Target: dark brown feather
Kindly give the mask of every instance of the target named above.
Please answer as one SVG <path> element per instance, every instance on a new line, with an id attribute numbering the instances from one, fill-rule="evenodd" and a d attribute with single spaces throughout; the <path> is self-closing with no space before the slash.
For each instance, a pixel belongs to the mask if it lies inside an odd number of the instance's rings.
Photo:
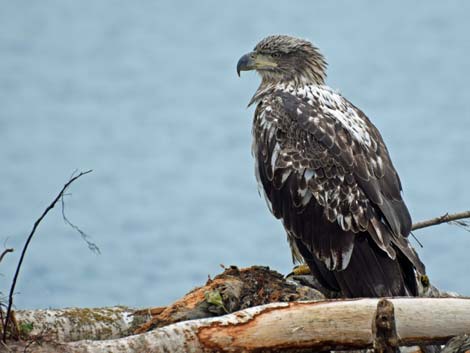
<path id="1" fill-rule="evenodd" d="M 424 267 L 406 239 L 411 227 L 411 217 L 400 195 L 401 184 L 379 133 L 363 113 L 345 100 L 343 104 L 365 122 L 370 140 L 366 146 L 352 136 L 350 131 L 332 114 L 323 110 L 321 102 L 311 97 L 300 97 L 285 91 L 273 91 L 262 98 L 256 110 L 253 132 L 254 138 L 253 150 L 257 163 L 257 175 L 274 215 L 280 219 L 302 256 L 325 287 L 340 291 L 345 297 L 396 295 L 413 295 L 417 292 L 413 269 L 424 274 Z M 326 100 L 330 106 L 338 106 L 337 102 Z"/>

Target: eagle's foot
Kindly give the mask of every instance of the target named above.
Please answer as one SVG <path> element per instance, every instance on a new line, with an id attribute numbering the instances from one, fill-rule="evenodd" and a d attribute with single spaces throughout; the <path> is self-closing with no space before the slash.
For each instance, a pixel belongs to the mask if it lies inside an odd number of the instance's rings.
<path id="1" fill-rule="evenodd" d="M 299 265 L 294 267 L 291 273 L 286 276 L 287 277 L 292 276 L 311 275 L 311 273 L 310 269 L 307 264 L 301 264 Z"/>
<path id="2" fill-rule="evenodd" d="M 421 275 L 420 274 L 419 279 L 421 283 L 425 289 L 429 288 L 430 284 L 430 281 L 428 276 L 426 275 Z"/>

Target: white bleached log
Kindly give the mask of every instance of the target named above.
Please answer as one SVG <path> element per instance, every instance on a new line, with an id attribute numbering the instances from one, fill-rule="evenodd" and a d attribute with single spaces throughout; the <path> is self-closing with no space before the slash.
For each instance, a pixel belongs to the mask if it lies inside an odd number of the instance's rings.
<path id="1" fill-rule="evenodd" d="M 160 328 L 146 333 L 112 340 L 98 341 L 82 341 L 53 346 L 53 350 L 44 344 L 35 348 L 35 352 L 97 353 L 102 352 L 182 352 L 281 352 L 297 351 L 307 349 L 321 350 L 373 348 L 375 319 L 379 299 L 357 299 L 314 302 L 275 303 L 251 308 L 219 317 L 181 322 Z M 388 300 L 393 304 L 397 339 L 400 346 L 431 344 L 443 344 L 453 336 L 470 333 L 470 299 L 454 298 L 397 298 Z"/>
<path id="2" fill-rule="evenodd" d="M 143 315 L 135 316 L 135 309 L 121 306 L 114 307 L 94 308 L 74 308 L 34 310 L 18 310 L 13 313 L 20 333 L 29 336 L 47 335 L 48 338 L 63 342 L 68 341 L 75 341 L 87 339 L 110 339 L 128 336 L 137 325 L 150 318 L 150 315 L 142 316 Z"/>

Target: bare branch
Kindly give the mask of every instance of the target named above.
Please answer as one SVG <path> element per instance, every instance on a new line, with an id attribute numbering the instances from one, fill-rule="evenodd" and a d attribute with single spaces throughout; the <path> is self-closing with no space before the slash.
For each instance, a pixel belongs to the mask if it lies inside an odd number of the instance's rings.
<path id="1" fill-rule="evenodd" d="M 88 169 L 88 171 L 82 172 L 75 176 L 70 179 L 63 187 L 59 193 L 52 202 L 45 210 L 40 217 L 36 220 L 30 233 L 22 250 L 21 254 L 15 273 L 10 289 L 9 296 L 8 306 L 6 314 L 5 322 L 3 330 L 3 342 L 6 342 L 7 330 L 11 315 L 11 310 L 13 303 L 13 297 L 20 270 L 28 247 L 34 235 L 37 228 L 45 216 L 54 208 L 56 204 L 62 197 L 64 193 L 73 182 L 82 176 L 93 171 Z"/>
<path id="2" fill-rule="evenodd" d="M 413 224 L 412 230 L 415 230 L 427 227 L 444 223 L 451 223 L 449 222 L 455 223 L 460 226 L 467 227 L 467 222 L 457 221 L 466 218 L 470 218 L 470 209 L 469 211 L 465 211 L 453 214 L 449 214 L 447 213 L 439 217 L 424 221 Z"/>

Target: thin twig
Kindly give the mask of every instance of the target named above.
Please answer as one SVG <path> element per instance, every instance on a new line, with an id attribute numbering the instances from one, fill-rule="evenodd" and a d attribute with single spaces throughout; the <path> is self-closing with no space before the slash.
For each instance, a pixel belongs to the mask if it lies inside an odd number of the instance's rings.
<path id="1" fill-rule="evenodd" d="M 442 216 L 431 219 L 413 224 L 412 229 L 413 230 L 415 230 L 427 227 L 444 223 L 454 222 L 461 219 L 470 218 L 470 209 L 469 211 L 465 211 L 453 214 L 449 214 L 447 213 Z"/>
<path id="2" fill-rule="evenodd" d="M 470 232 L 470 221 L 468 220 L 457 220 L 449 222 L 449 224 L 455 225 L 463 229 L 468 232 Z"/>
<path id="3" fill-rule="evenodd" d="M 65 213 L 65 206 L 64 197 L 68 194 L 62 194 L 61 201 L 62 217 L 65 223 L 71 227 L 79 233 L 81 237 L 86 243 L 87 244 L 89 249 L 96 254 L 100 256 L 101 252 L 99 248 L 96 244 L 89 240 L 90 237 L 81 229 L 76 225 L 70 221 L 67 217 Z"/>
<path id="4" fill-rule="evenodd" d="M 0 262 L 1 262 L 6 254 L 14 251 L 14 249 L 12 248 L 8 248 L 4 250 L 0 256 Z"/>
<path id="5" fill-rule="evenodd" d="M 75 176 L 70 179 L 63 187 L 59 193 L 52 202 L 45 210 L 42 214 L 35 222 L 31 232 L 28 237 L 22 251 L 15 273 L 10 289 L 9 296 L 8 306 L 6 314 L 5 323 L 3 330 L 3 342 L 6 342 L 7 330 L 10 319 L 11 314 L 11 310 L 13 303 L 13 296 L 19 274 L 20 270 L 22 264 L 28 247 L 36 230 L 40 223 L 47 214 L 54 208 L 56 204 L 61 198 L 63 194 L 72 183 L 79 178 L 84 175 L 93 171 L 88 169 L 88 171 L 82 172 Z"/>
<path id="6" fill-rule="evenodd" d="M 65 204 L 64 197 L 66 196 L 70 196 L 71 194 L 70 193 L 66 193 L 64 192 L 61 197 L 61 203 L 62 217 L 64 222 L 78 232 L 82 238 L 87 244 L 89 249 L 96 254 L 100 256 L 101 252 L 99 248 L 96 244 L 89 240 L 90 237 L 80 228 L 69 220 L 65 212 Z M 76 169 L 69 178 L 73 178 L 76 174 L 78 170 Z"/>
<path id="7" fill-rule="evenodd" d="M 420 247 L 422 248 L 424 247 L 423 245 L 419 240 L 414 234 L 412 231 L 410 233 L 411 235 Z"/>

